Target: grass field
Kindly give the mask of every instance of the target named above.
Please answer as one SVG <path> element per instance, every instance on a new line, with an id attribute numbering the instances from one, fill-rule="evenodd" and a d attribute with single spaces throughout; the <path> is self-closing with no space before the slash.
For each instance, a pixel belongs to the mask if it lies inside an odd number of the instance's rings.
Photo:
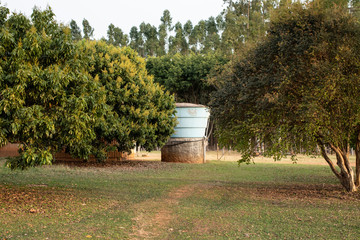
<path id="1" fill-rule="evenodd" d="M 360 239 L 360 193 L 348 194 L 344 192 L 327 166 L 300 164 L 278 164 L 270 162 L 261 162 L 254 165 L 242 165 L 238 167 L 236 162 L 228 161 L 209 161 L 205 164 L 186 164 L 164 163 L 157 161 L 132 161 L 114 164 L 63 165 L 59 164 L 23 171 L 11 171 L 3 167 L 4 160 L 0 160 L 0 239 Z"/>

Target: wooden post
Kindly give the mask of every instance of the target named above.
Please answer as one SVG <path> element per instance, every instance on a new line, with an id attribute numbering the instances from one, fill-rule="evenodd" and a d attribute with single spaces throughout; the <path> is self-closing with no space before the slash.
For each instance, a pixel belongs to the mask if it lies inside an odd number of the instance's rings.
<path id="1" fill-rule="evenodd" d="M 206 137 L 204 137 L 203 140 L 203 163 L 207 162 L 206 161 Z"/>

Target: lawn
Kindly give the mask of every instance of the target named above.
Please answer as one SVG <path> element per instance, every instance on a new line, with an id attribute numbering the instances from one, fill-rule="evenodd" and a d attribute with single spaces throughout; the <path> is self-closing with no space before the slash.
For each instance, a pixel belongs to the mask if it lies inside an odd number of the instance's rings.
<path id="1" fill-rule="evenodd" d="M 58 164 L 24 171 L 11 171 L 3 167 L 4 160 L 0 160 L 0 239 L 360 239 L 360 193 L 348 194 L 344 192 L 327 166 L 299 164 L 258 163 L 254 165 L 242 165 L 238 167 L 236 162 L 226 161 L 210 161 L 205 164 L 186 164 L 164 163 L 157 161 L 135 161 L 104 165 L 90 164 L 86 166 Z"/>

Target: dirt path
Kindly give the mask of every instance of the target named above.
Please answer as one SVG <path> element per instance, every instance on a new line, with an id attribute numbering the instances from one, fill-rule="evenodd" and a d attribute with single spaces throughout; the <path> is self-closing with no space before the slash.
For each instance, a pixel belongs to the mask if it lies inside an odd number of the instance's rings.
<path id="1" fill-rule="evenodd" d="M 176 189 L 170 192 L 166 197 L 153 201 L 149 200 L 138 204 L 135 208 L 137 212 L 137 216 L 132 219 L 137 223 L 133 227 L 133 232 L 131 235 L 131 239 L 153 239 L 159 237 L 160 234 L 166 232 L 172 232 L 173 230 L 171 223 L 175 216 L 172 209 L 178 205 L 181 199 L 191 195 L 195 191 L 196 185 L 187 185 Z"/>

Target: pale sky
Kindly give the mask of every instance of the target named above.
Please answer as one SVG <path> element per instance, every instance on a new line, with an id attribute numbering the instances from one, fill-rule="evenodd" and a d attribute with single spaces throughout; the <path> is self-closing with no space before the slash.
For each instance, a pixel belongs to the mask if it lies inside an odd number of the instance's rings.
<path id="1" fill-rule="evenodd" d="M 160 19 L 165 9 L 169 10 L 172 17 L 173 25 L 178 21 L 184 24 L 190 19 L 195 26 L 201 20 L 206 20 L 211 16 L 216 17 L 224 9 L 223 0 L 102 0 L 98 1 L 90 0 L 0 0 L 1 4 L 6 6 L 12 12 L 22 13 L 29 17 L 34 6 L 37 6 L 44 10 L 48 4 L 56 15 L 56 20 L 68 25 L 73 18 L 81 28 L 82 26 L 82 21 L 85 17 L 95 30 L 94 35 L 96 39 L 100 39 L 102 36 L 106 37 L 106 33 L 108 26 L 112 23 L 117 27 L 121 28 L 124 33 L 128 34 L 132 26 L 138 27 L 142 22 L 149 23 L 154 26 L 158 27 L 160 23 Z"/>

